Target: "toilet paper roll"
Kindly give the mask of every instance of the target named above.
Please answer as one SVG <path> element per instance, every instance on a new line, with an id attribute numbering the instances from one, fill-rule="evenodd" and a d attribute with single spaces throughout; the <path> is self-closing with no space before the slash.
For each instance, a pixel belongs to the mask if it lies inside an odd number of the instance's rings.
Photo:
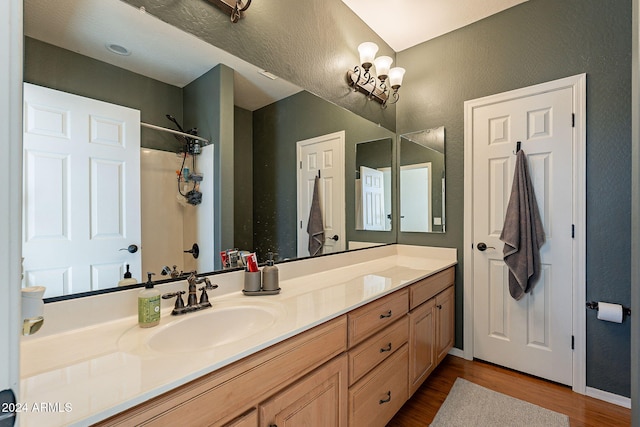
<path id="1" fill-rule="evenodd" d="M 600 320 L 618 323 L 622 323 L 623 317 L 623 309 L 622 305 L 602 302 L 598 302 L 598 311 L 597 318 Z"/>

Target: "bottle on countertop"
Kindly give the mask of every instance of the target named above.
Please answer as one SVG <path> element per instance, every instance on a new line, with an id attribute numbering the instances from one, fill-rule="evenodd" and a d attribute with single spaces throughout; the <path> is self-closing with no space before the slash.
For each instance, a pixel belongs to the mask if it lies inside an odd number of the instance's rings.
<path id="1" fill-rule="evenodd" d="M 278 268 L 274 264 L 273 253 L 269 251 L 268 255 L 267 266 L 263 267 L 262 274 L 262 281 L 263 279 L 262 288 L 265 291 L 274 291 L 279 289 L 279 275 Z"/>
<path id="2" fill-rule="evenodd" d="M 129 264 L 126 264 L 126 272 L 124 273 L 124 277 L 118 282 L 118 286 L 126 286 L 138 283 L 136 279 L 132 278 L 132 274 L 129 270 L 130 267 Z"/>
<path id="3" fill-rule="evenodd" d="M 148 281 L 145 285 L 145 289 L 140 292 L 138 298 L 138 323 L 141 328 L 149 328 L 158 325 L 160 321 L 160 313 L 161 305 L 160 307 L 161 296 L 159 291 L 155 289 L 151 277 L 154 273 L 148 273 Z"/>

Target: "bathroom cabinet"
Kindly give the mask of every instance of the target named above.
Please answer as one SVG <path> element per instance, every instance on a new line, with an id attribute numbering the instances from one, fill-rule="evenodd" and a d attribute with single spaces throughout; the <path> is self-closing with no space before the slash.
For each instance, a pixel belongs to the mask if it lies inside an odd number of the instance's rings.
<path id="1" fill-rule="evenodd" d="M 409 303 L 410 307 L 409 318 L 409 391 L 411 395 L 415 392 L 433 370 L 442 360 L 453 346 L 454 340 L 454 283 L 455 279 L 454 268 L 450 268 L 437 274 L 424 279 L 414 284 L 409 287 Z"/>
<path id="2" fill-rule="evenodd" d="M 454 268 L 451 267 L 290 338 L 96 424 L 102 426 L 223 425 L 237 427 L 318 425 L 355 426 L 384 426 L 394 415 L 452 347 L 454 330 Z"/>

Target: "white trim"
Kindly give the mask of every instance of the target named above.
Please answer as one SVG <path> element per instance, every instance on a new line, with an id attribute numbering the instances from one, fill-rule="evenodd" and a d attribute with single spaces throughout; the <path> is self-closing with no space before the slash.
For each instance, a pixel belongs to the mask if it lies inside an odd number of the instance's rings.
<path id="1" fill-rule="evenodd" d="M 0 391 L 11 387 L 19 401 L 19 346 L 20 316 L 21 220 L 22 170 L 22 119 L 23 7 L 22 0 L 10 0 L 0 5 L 0 14 L 3 18 L 3 24 L 0 28 L 0 82 L 0 91 L 3 95 L 0 99 L 0 150 L 3 154 L 0 158 L 0 179 L 2 191 L 0 191 L 0 233 L 3 237 L 0 241 L 0 311 Z"/>
<path id="2" fill-rule="evenodd" d="M 447 353 L 450 355 L 462 358 L 464 358 L 464 354 L 463 350 L 454 347 Z"/>
<path id="3" fill-rule="evenodd" d="M 302 147 L 334 139 L 336 139 L 340 150 L 341 159 L 335 159 L 336 168 L 340 171 L 336 174 L 336 178 L 342 180 L 341 184 L 338 180 L 337 184 L 342 190 L 342 194 L 338 195 L 339 199 L 333 202 L 339 202 L 341 217 L 336 219 L 336 224 L 340 224 L 340 228 L 338 234 L 342 240 L 345 249 L 346 251 L 346 219 L 345 180 L 345 155 L 346 135 L 345 130 L 340 131 L 296 142 L 296 183 L 297 187 L 296 194 L 296 206 L 297 216 L 296 223 L 297 253 L 298 257 L 305 256 L 300 254 L 308 253 L 305 244 L 299 240 L 300 232 L 299 224 L 308 222 L 308 212 L 302 212 L 300 203 L 301 197 L 301 173 L 300 165 L 302 161 Z"/>
<path id="4" fill-rule="evenodd" d="M 573 157 L 574 207 L 573 218 L 575 226 L 575 237 L 573 243 L 574 264 L 573 269 L 573 308 L 572 313 L 575 348 L 573 354 L 573 374 L 572 387 L 574 392 L 585 394 L 586 390 L 586 316 L 584 304 L 586 300 L 586 73 L 574 76 L 464 102 L 464 186 L 464 245 L 463 253 L 464 265 L 463 278 L 464 282 L 463 321 L 464 339 L 463 344 L 465 360 L 473 360 L 473 262 L 474 252 L 472 248 L 473 240 L 473 158 L 472 136 L 473 128 L 473 110 L 481 106 L 515 98 L 571 87 L 573 92 L 573 105 L 575 116 L 575 124 L 573 138 Z"/>
<path id="5" fill-rule="evenodd" d="M 586 395 L 600 400 L 630 409 L 631 407 L 631 399 L 627 397 L 615 394 L 605 391 L 590 387 L 586 387 Z"/>

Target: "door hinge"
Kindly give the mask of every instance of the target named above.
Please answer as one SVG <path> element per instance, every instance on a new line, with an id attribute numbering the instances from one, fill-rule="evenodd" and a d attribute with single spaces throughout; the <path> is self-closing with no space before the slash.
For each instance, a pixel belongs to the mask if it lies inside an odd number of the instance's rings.
<path id="1" fill-rule="evenodd" d="M 572 113 L 572 127 L 575 127 L 575 113 Z"/>
<path id="2" fill-rule="evenodd" d="M 302 220 L 300 220 L 300 228 L 302 228 Z"/>
<path id="3" fill-rule="evenodd" d="M 575 238 L 575 226 L 573 223 L 571 226 L 571 237 L 574 238 Z"/>
<path id="4" fill-rule="evenodd" d="M 571 340 L 571 349 L 574 350 L 575 348 L 575 336 L 572 335 Z"/>
<path id="5" fill-rule="evenodd" d="M 302 161 L 300 161 L 299 164 L 299 168 L 302 169 Z"/>

